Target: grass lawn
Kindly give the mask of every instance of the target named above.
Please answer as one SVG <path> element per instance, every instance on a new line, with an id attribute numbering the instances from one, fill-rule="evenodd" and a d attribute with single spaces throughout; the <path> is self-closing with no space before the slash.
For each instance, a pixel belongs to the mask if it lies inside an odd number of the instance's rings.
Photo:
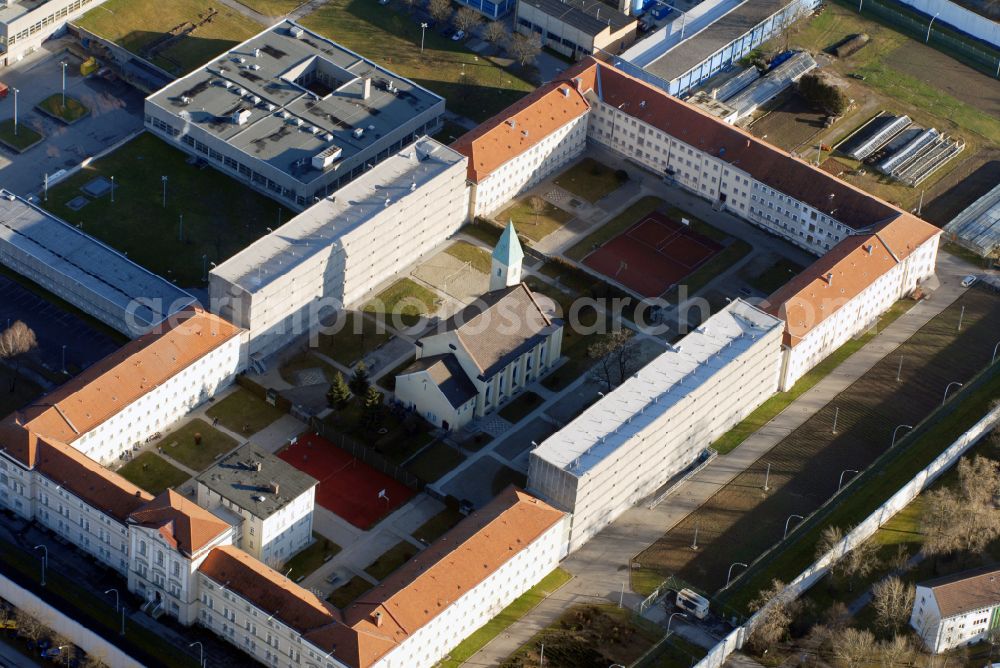
<path id="1" fill-rule="evenodd" d="M 347 583 L 336 589 L 327 597 L 327 601 L 339 609 L 345 608 L 364 593 L 371 589 L 373 585 L 362 577 L 354 576 Z"/>
<path id="2" fill-rule="evenodd" d="M 461 228 L 459 232 L 466 234 L 480 241 L 490 248 L 494 248 L 498 243 L 503 230 L 500 226 L 483 218 L 476 218 L 473 222 L 468 223 Z"/>
<path id="3" fill-rule="evenodd" d="M 436 293 L 408 278 L 402 278 L 374 298 L 364 307 L 364 311 L 374 313 L 383 318 L 385 323 L 395 326 L 411 327 L 417 324 L 422 316 L 430 316 L 438 310 L 439 297 Z"/>
<path id="4" fill-rule="evenodd" d="M 436 515 L 432 517 L 419 527 L 412 534 L 413 538 L 424 543 L 428 544 L 436 540 L 460 522 L 465 516 L 456 509 L 446 508 Z"/>
<path id="5" fill-rule="evenodd" d="M 64 107 L 63 102 L 63 97 L 61 93 L 56 93 L 41 101 L 36 107 L 49 115 L 56 117 L 69 124 L 70 124 L 86 116 L 90 113 L 90 109 L 79 100 L 66 95 Z"/>
<path id="6" fill-rule="evenodd" d="M 300 551 L 285 563 L 282 570 L 286 573 L 289 578 L 295 581 L 312 573 L 324 563 L 341 551 L 340 546 L 314 531 L 313 536 L 314 542 L 307 547 Z"/>
<path id="7" fill-rule="evenodd" d="M 527 614 L 543 600 L 561 587 L 574 576 L 559 567 L 546 576 L 533 587 L 517 598 L 483 626 L 475 631 L 449 652 L 448 656 L 438 664 L 439 668 L 457 668 L 507 628 Z"/>
<path id="8" fill-rule="evenodd" d="M 470 263 L 471 267 L 477 271 L 484 274 L 489 274 L 491 270 L 491 265 L 492 261 L 491 254 L 484 249 L 464 241 L 458 241 L 449 246 L 444 252 L 462 261 Z"/>
<path id="9" fill-rule="evenodd" d="M 571 259 L 579 261 L 595 249 L 626 230 L 650 213 L 656 210 L 664 204 L 663 200 L 654 196 L 645 196 L 632 204 L 619 214 L 570 248 L 564 254 Z"/>
<path id="10" fill-rule="evenodd" d="M 205 412 L 210 418 L 218 418 L 220 424 L 237 433 L 249 436 L 262 430 L 285 414 L 276 407 L 269 404 L 264 400 L 252 394 L 244 388 L 240 388 L 214 405 Z"/>
<path id="11" fill-rule="evenodd" d="M 426 483 L 433 483 L 449 472 L 465 460 L 465 455 L 442 441 L 438 441 L 430 446 L 415 458 L 407 463 L 405 468 Z"/>
<path id="12" fill-rule="evenodd" d="M 190 468 L 199 472 L 205 469 L 220 456 L 230 451 L 238 445 L 236 440 L 216 429 L 200 418 L 196 418 L 166 436 L 157 444 L 163 453 Z M 196 445 L 195 438 L 196 433 L 200 435 L 201 443 Z"/>
<path id="13" fill-rule="evenodd" d="M 401 541 L 380 556 L 363 570 L 374 578 L 380 581 L 396 570 L 419 552 L 419 548 L 406 541 Z"/>
<path id="14" fill-rule="evenodd" d="M 144 133 L 111 154 L 98 160 L 49 190 L 48 210 L 74 225 L 81 224 L 84 231 L 124 253 L 140 265 L 184 287 L 202 286 L 207 262 L 220 263 L 267 233 L 267 228 L 291 218 L 291 212 L 264 196 L 251 191 L 237 180 L 208 166 L 201 169 L 187 162 L 187 155 L 151 134 Z M 79 188 L 98 176 L 115 179 L 115 203 L 107 195 L 91 201 L 79 211 L 72 210 L 65 204 L 82 193 Z M 168 178 L 166 204 L 164 208 L 162 175 Z M 183 241 L 179 237 L 183 217 Z"/>
<path id="15" fill-rule="evenodd" d="M 536 213 L 529 202 L 530 198 L 523 198 L 495 217 L 500 224 L 504 225 L 512 220 L 519 234 L 537 242 L 559 229 L 572 218 L 572 214 L 539 197 L 543 207 Z"/>
<path id="16" fill-rule="evenodd" d="M 274 17 L 283 16 L 289 13 L 303 4 L 306 0 L 236 0 L 241 4 L 254 10 L 266 16 Z"/>
<path id="17" fill-rule="evenodd" d="M 300 21 L 308 28 L 317 32 L 446 98 L 448 110 L 480 122 L 499 112 L 535 88 L 533 84 L 501 68 L 488 58 L 477 56 L 462 45 L 442 36 L 435 30 L 426 30 L 423 54 L 420 49 L 421 29 L 418 21 L 398 11 L 398 1 L 387 7 L 370 0 L 330 0 Z"/>
<path id="18" fill-rule="evenodd" d="M 13 119 L 6 119 L 0 122 L 0 141 L 9 148 L 19 153 L 23 152 L 43 139 L 43 135 L 27 126 L 22 122 L 18 122 L 17 132 L 15 135 Z"/>
<path id="19" fill-rule="evenodd" d="M 10 390 L 10 383 L 14 376 L 14 371 L 0 363 L 0 415 L 6 416 L 32 402 L 43 394 L 42 388 L 20 374 L 16 380 L 13 391 Z"/>
<path id="20" fill-rule="evenodd" d="M 223 5 L 199 0 L 175 0 L 165 3 L 154 0 L 110 0 L 101 6 L 93 9 L 76 21 L 84 28 L 115 42 L 172 74 L 183 75 L 203 64 L 262 30 L 264 26 Z M 171 40 L 167 35 L 191 29 L 184 36 Z"/>
<path id="21" fill-rule="evenodd" d="M 688 641 L 681 637 L 676 633 L 672 633 L 670 637 L 659 647 L 654 651 L 647 663 L 643 664 L 652 668 L 689 668 L 707 655 L 707 649 Z"/>
<path id="22" fill-rule="evenodd" d="M 541 397 L 533 392 L 527 391 L 519 395 L 498 411 L 499 416 L 510 422 L 515 423 L 519 421 L 531 412 L 539 407 L 542 402 Z"/>
<path id="23" fill-rule="evenodd" d="M 175 488 L 187 481 L 190 477 L 187 473 L 174 466 L 153 452 L 145 451 L 116 471 L 117 473 L 134 484 L 153 495 L 157 495 L 170 488 Z"/>
<path id="24" fill-rule="evenodd" d="M 722 455 L 729 453 L 750 436 L 769 422 L 800 396 L 814 386 L 848 358 L 870 341 L 876 334 L 873 328 L 858 337 L 848 341 L 800 378 L 790 390 L 775 394 L 710 446 Z M 879 318 L 878 325 L 879 331 L 883 330 L 915 304 L 910 300 L 899 300 Z"/>
<path id="25" fill-rule="evenodd" d="M 554 179 L 555 184 L 571 193 L 592 203 L 596 202 L 612 192 L 623 184 L 616 175 L 615 170 L 591 158 L 587 157 L 572 166 Z"/>
<path id="26" fill-rule="evenodd" d="M 351 311 L 337 315 L 340 319 L 335 332 L 320 334 L 318 341 L 318 351 L 346 366 L 353 367 L 363 356 L 376 349 L 391 339 L 393 335 L 373 320 L 365 317 L 361 312 Z"/>
<path id="27" fill-rule="evenodd" d="M 784 285 L 793 277 L 802 271 L 805 268 L 798 264 L 784 258 L 779 258 L 776 262 L 757 275 L 747 281 L 754 288 L 768 295 L 770 295 Z"/>
<path id="28" fill-rule="evenodd" d="M 279 373 L 283 380 L 294 386 L 299 384 L 296 376 L 298 372 L 310 369 L 319 369 L 322 373 L 325 382 L 329 383 L 333 381 L 338 370 L 327 362 L 314 355 L 309 350 L 305 350 L 286 360 L 279 369 Z"/>

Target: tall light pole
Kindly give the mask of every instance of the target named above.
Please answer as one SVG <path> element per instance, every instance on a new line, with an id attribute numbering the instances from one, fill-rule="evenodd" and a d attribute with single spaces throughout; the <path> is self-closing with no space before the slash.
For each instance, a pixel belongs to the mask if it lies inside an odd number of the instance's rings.
<path id="1" fill-rule="evenodd" d="M 46 586 L 46 581 L 45 577 L 47 565 L 47 546 L 39 544 L 41 545 L 37 545 L 32 549 L 36 550 L 40 549 L 43 550 L 42 564 L 41 577 L 41 586 Z"/>
<path id="2" fill-rule="evenodd" d="M 737 566 L 744 567 L 742 568 L 746 568 L 749 566 L 745 563 L 741 562 L 735 562 L 731 564 L 728 570 L 726 584 L 724 588 L 728 588 L 731 582 L 733 568 Z"/>
<path id="3" fill-rule="evenodd" d="M 913 425 L 901 424 L 894 429 L 890 447 L 891 448 L 893 447 L 896 441 L 899 429 L 904 428 L 911 430 L 914 428 Z"/>
<path id="4" fill-rule="evenodd" d="M 168 179 L 168 175 L 161 176 L 161 180 L 163 188 L 163 209 L 166 205 L 166 191 Z"/>
<path id="5" fill-rule="evenodd" d="M 61 61 L 60 65 L 62 70 L 62 107 L 65 112 L 66 106 L 66 70 L 67 64 L 65 61 Z"/>
<path id="6" fill-rule="evenodd" d="M 189 644 L 189 648 L 194 646 L 198 644 L 200 653 L 199 666 L 204 666 L 204 650 L 203 645 L 201 641 L 195 641 Z"/>
<path id="7" fill-rule="evenodd" d="M 15 88 L 12 88 L 14 96 L 14 135 L 17 136 L 18 132 L 18 97 L 19 89 Z"/>
<path id="8" fill-rule="evenodd" d="M 428 26 L 427 22 L 421 22 L 420 26 L 421 28 L 421 55 L 424 51 L 424 42 L 425 32 Z"/>
<path id="9" fill-rule="evenodd" d="M 769 476 L 771 468 L 771 463 L 767 463 L 767 466 L 764 483 L 763 490 L 765 492 L 769 491 Z"/>
<path id="10" fill-rule="evenodd" d="M 845 474 L 850 473 L 857 475 L 860 471 L 851 469 L 848 469 L 841 472 L 838 484 L 838 493 L 842 488 Z"/>
<path id="11" fill-rule="evenodd" d="M 940 15 L 940 11 L 933 16 L 928 25 L 927 33 L 925 39 L 925 43 L 929 42 L 929 38 L 931 33 L 931 28 L 935 19 Z"/>
<path id="12" fill-rule="evenodd" d="M 786 522 L 783 537 L 783 539 L 786 538 L 789 531 L 789 525 L 792 519 L 797 518 L 802 521 L 804 518 L 803 516 L 795 514 L 788 516 Z"/>
<path id="13" fill-rule="evenodd" d="M 674 617 L 679 616 L 687 618 L 687 614 L 680 612 L 672 613 L 668 619 L 667 629 L 666 629 L 669 634 L 672 621 Z"/>
<path id="14" fill-rule="evenodd" d="M 112 588 L 104 592 L 104 594 L 114 593 L 115 597 L 115 611 L 121 613 L 121 622 L 120 635 L 125 635 L 125 610 L 123 605 L 120 605 L 119 593 L 117 589 Z"/>
<path id="15" fill-rule="evenodd" d="M 115 200 L 114 201 L 114 197 L 115 177 L 113 175 L 110 177 L 111 187 L 111 203 L 113 204 Z"/>
<path id="16" fill-rule="evenodd" d="M 942 406 L 944 405 L 947 400 L 949 391 L 950 391 L 951 387 L 957 385 L 958 387 L 962 387 L 964 383 L 953 381 L 947 385 L 943 395 Z"/>
<path id="17" fill-rule="evenodd" d="M 67 345 L 63 343 L 61 351 L 61 369 L 63 374 L 67 374 L 66 367 L 66 351 Z"/>
<path id="18" fill-rule="evenodd" d="M 998 349 L 1000 349 L 1000 341 L 998 341 L 994 349 L 990 365 L 991 365 L 995 362 L 997 357 Z"/>

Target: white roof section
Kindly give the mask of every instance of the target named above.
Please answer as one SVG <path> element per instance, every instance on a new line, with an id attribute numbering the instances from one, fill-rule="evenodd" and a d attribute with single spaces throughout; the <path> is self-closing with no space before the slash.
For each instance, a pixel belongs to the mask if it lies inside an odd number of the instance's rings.
<path id="1" fill-rule="evenodd" d="M 642 369 L 612 392 L 590 407 L 568 425 L 544 441 L 532 454 L 578 478 L 583 476 L 638 433 L 645 429 L 730 362 L 751 348 L 758 339 L 769 332 L 783 327 L 783 322 L 741 300 L 735 300 Z"/>
<path id="2" fill-rule="evenodd" d="M 378 164 L 339 190 L 293 218 L 273 232 L 263 237 L 216 268 L 210 273 L 254 293 L 316 253 L 327 249 L 346 233 L 356 228 L 457 164 L 464 165 L 467 157 L 425 135 L 409 146 Z"/>
<path id="3" fill-rule="evenodd" d="M 997 185 L 965 209 L 944 227 L 946 233 L 957 236 L 968 244 L 977 248 L 982 255 L 989 255 L 1000 246 L 1000 184 Z"/>
<path id="4" fill-rule="evenodd" d="M 164 279 L 141 267 L 123 255 L 75 227 L 5 190 L 0 190 L 0 240 L 63 275 L 68 282 L 77 284 L 132 315 L 136 324 L 144 328 L 152 327 L 173 313 L 195 302 L 193 296 Z"/>

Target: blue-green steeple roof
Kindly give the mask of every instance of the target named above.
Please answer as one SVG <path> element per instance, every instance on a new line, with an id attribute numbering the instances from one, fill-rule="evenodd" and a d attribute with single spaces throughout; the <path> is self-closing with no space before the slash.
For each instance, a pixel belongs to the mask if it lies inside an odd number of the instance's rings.
<path id="1" fill-rule="evenodd" d="M 505 266 L 510 267 L 520 264 L 523 260 L 524 256 L 523 250 L 516 233 L 512 221 L 509 221 L 500 238 L 493 252 L 492 257 Z"/>

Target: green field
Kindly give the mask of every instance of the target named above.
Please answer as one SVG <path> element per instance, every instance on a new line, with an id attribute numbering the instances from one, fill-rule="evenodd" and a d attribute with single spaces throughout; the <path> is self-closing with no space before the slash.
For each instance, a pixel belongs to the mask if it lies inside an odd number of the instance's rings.
<path id="1" fill-rule="evenodd" d="M 200 418 L 196 418 L 161 439 L 157 446 L 166 455 L 180 463 L 198 472 L 204 470 L 220 456 L 228 452 L 237 446 L 237 441 L 216 429 Z M 196 434 L 200 441 L 196 443 Z"/>
<path id="2" fill-rule="evenodd" d="M 212 419 L 217 418 L 221 425 L 234 432 L 245 436 L 249 436 L 262 430 L 284 415 L 281 410 L 249 392 L 245 389 L 239 388 L 227 397 L 217 402 L 205 412 Z"/>
<path id="3" fill-rule="evenodd" d="M 210 263 L 220 263 L 267 233 L 267 229 L 289 219 L 292 213 L 266 197 L 248 189 L 235 179 L 210 167 L 199 168 L 188 163 L 187 155 L 151 134 L 144 133 L 111 154 L 94 162 L 50 190 L 46 209 L 127 255 L 131 259 L 153 272 L 184 287 L 204 286 L 205 272 Z M 77 212 L 69 208 L 66 203 L 83 193 L 79 189 L 97 176 L 114 177 L 114 204 L 109 194 L 91 201 Z M 167 176 L 165 208 L 163 204 L 163 176 Z"/>
<path id="4" fill-rule="evenodd" d="M 67 95 L 65 98 L 65 105 L 63 105 L 63 95 L 60 93 L 56 93 L 41 101 L 37 106 L 40 110 L 65 122 L 71 124 L 81 119 L 90 113 L 90 109 L 79 100 Z"/>
<path id="5" fill-rule="evenodd" d="M 379 315 L 387 325 L 409 327 L 418 323 L 421 317 L 433 315 L 438 309 L 438 295 L 429 289 L 409 278 L 402 278 L 381 292 L 364 307 L 364 311 Z"/>
<path id="6" fill-rule="evenodd" d="M 446 508 L 436 515 L 432 517 L 419 527 L 413 531 L 412 535 L 415 539 L 424 543 L 431 543 L 437 539 L 460 522 L 464 516 L 460 511 L 449 508 Z"/>
<path id="7" fill-rule="evenodd" d="M 615 170 L 589 157 L 581 160 L 552 180 L 556 185 L 592 203 L 596 202 L 620 187 L 623 183 L 618 177 Z"/>
<path id="8" fill-rule="evenodd" d="M 444 252 L 464 262 L 468 262 L 473 269 L 484 274 L 490 274 L 492 262 L 491 254 L 484 249 L 464 241 L 457 241 L 447 248 Z"/>
<path id="9" fill-rule="evenodd" d="M 313 536 L 314 542 L 307 547 L 300 551 L 285 563 L 282 570 L 293 581 L 312 573 L 324 563 L 341 551 L 341 547 L 314 531 Z"/>
<path id="10" fill-rule="evenodd" d="M 380 556 L 373 562 L 364 569 L 367 574 L 380 581 L 396 570 L 419 552 L 419 549 L 407 541 L 401 541 Z"/>
<path id="11" fill-rule="evenodd" d="M 303 4 L 305 0 L 236 0 L 241 4 L 266 16 L 274 17 L 283 16 L 289 13 Z"/>
<path id="12" fill-rule="evenodd" d="M 23 122 L 19 122 L 15 134 L 13 118 L 0 121 L 0 142 L 16 152 L 21 153 L 41 141 L 44 137 L 42 134 L 27 126 Z"/>
<path id="13" fill-rule="evenodd" d="M 382 6 L 372 0 L 329 0 L 301 21 L 305 26 L 446 98 L 448 110 L 480 122 L 499 112 L 536 87 L 532 84 L 505 70 L 486 57 L 479 57 L 460 44 L 442 36 L 435 30 L 426 30 L 424 53 L 420 51 L 421 31 L 419 24 L 412 18 L 396 11 L 398 0 L 387 6 Z"/>
<path id="14" fill-rule="evenodd" d="M 342 609 L 346 607 L 364 593 L 372 588 L 372 584 L 363 578 L 358 576 L 354 576 L 345 584 L 337 588 L 328 596 L 326 600 L 338 609 Z"/>
<path id="15" fill-rule="evenodd" d="M 190 477 L 187 473 L 169 463 L 161 457 L 151 451 L 145 451 L 116 471 L 117 473 L 137 486 L 152 494 L 157 495 L 170 488 L 175 488 L 187 481 Z"/>
<path id="16" fill-rule="evenodd" d="M 172 74 L 183 75 L 198 67 L 262 30 L 264 26 L 223 5 L 199 0 L 171 0 L 167 2 L 152 0 L 111 0 L 93 9 L 76 21 L 81 27 L 118 44 Z"/>
<path id="17" fill-rule="evenodd" d="M 570 213 L 545 200 L 541 200 L 543 205 L 538 212 L 532 209 L 528 198 L 523 198 L 495 217 L 501 225 L 506 225 L 508 221 L 513 221 L 518 233 L 536 242 L 541 240 L 559 229 L 574 216 Z"/>

